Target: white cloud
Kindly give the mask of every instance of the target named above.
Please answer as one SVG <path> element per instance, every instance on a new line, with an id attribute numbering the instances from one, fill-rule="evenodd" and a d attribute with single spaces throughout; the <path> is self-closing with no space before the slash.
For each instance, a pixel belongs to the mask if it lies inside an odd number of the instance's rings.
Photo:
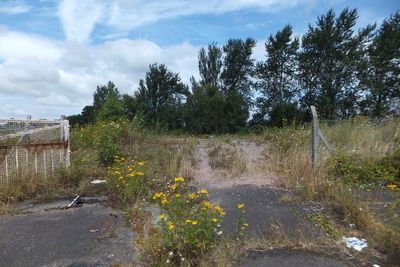
<path id="1" fill-rule="evenodd" d="M 164 63 L 174 72 L 179 72 L 183 81 L 189 82 L 190 76 L 197 73 L 197 53 L 199 48 L 187 42 L 166 47 L 162 47 L 149 40 L 143 40 L 121 39 L 98 45 L 91 45 L 72 41 L 60 42 L 38 36 L 11 31 L 1 28 L 0 37 L 0 117 L 23 117 L 27 114 L 31 114 L 36 118 L 55 118 L 62 114 L 69 114 L 79 113 L 84 106 L 92 103 L 92 94 L 98 84 L 105 84 L 110 80 L 116 84 L 122 93 L 132 94 L 137 89 L 139 81 L 145 74 L 148 69 L 148 65 L 155 62 Z"/>
<path id="2" fill-rule="evenodd" d="M 171 19 L 183 16 L 195 15 L 218 14 L 247 9 L 255 9 L 260 11 L 275 12 L 282 9 L 298 6 L 306 6 L 313 5 L 316 0 L 288 0 L 284 1 L 278 0 L 209 0 L 205 3 L 197 0 L 134 0 L 87 0 L 83 1 L 77 0 L 63 0 L 59 5 L 59 10 L 58 12 L 67 40 L 75 40 L 79 42 L 87 42 L 90 38 L 92 32 L 98 24 L 114 27 L 120 31 L 117 35 L 124 35 L 128 31 L 147 24 L 167 19 Z M 105 39 L 116 39 L 115 35 L 106 35 Z"/>
<path id="3" fill-rule="evenodd" d="M 93 30 L 96 24 L 103 14 L 103 11 L 105 2 L 100 0 L 87 0 L 83 1 L 77 0 L 63 0 L 59 6 L 59 15 L 63 26 L 64 32 L 68 40 L 74 40 L 80 42 L 86 42 Z"/>
<path id="4" fill-rule="evenodd" d="M 150 1 L 144 0 L 131 1 L 125 0 L 116 0 L 109 2 L 110 8 L 107 9 L 111 11 L 105 23 L 123 29 L 131 29 L 139 27 L 145 24 L 167 19 L 174 18 L 181 16 L 212 14 L 220 14 L 245 9 L 253 8 L 259 10 L 274 12 L 281 9 L 308 3 L 314 0 L 289 0 L 285 1 L 277 0 L 212 0 L 205 2 L 194 0 L 189 1 L 187 0 L 154 0 Z"/>
<path id="5" fill-rule="evenodd" d="M 20 58 L 18 59 L 34 58 L 52 61 L 57 59 L 61 57 L 60 47 L 60 43 L 54 41 L 40 36 L 31 35 L 23 33 L 9 31 L 3 26 L 0 30 L 0 58 Z"/>
<path id="6" fill-rule="evenodd" d="M 29 12 L 32 8 L 33 7 L 27 4 L 23 1 L 13 0 L 8 0 L 10 1 L 2 0 L 0 4 L 0 14 L 9 15 L 14 15 L 18 14 L 25 13 Z"/>

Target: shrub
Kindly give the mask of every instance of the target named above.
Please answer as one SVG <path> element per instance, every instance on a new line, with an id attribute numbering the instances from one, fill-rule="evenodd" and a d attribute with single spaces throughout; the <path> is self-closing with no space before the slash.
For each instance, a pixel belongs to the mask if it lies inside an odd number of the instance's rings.
<path id="1" fill-rule="evenodd" d="M 373 185 L 392 183 L 396 180 L 394 168 L 382 161 L 378 160 L 367 159 L 357 154 L 341 154 L 335 156 L 328 161 L 328 171 L 330 175 L 343 180 L 347 183 L 364 184 L 369 184 Z"/>
<path id="2" fill-rule="evenodd" d="M 140 197 L 142 198 L 147 196 L 149 189 L 150 182 L 149 182 L 145 173 L 145 162 L 143 161 L 128 160 L 122 157 L 116 156 L 114 165 L 111 167 L 109 167 L 107 180 L 107 184 L 109 189 L 112 200 L 120 205 L 132 204 Z"/>
<path id="3" fill-rule="evenodd" d="M 123 149 L 123 141 L 127 134 L 128 125 L 125 121 L 116 122 L 110 121 L 112 122 L 98 122 L 94 124 L 87 126 L 83 128 L 76 129 L 73 131 L 71 139 L 73 142 L 71 145 L 72 151 L 80 149 L 90 149 L 94 150 L 100 163 L 105 165 L 109 165 L 113 163 L 115 156 L 119 156 L 122 155 Z"/>
<path id="4" fill-rule="evenodd" d="M 396 180 L 397 183 L 400 184 L 400 148 L 393 153 L 393 154 L 385 156 L 382 160 L 382 163 L 383 165 L 389 167 L 387 168 L 391 168 L 394 173 Z"/>
<path id="5" fill-rule="evenodd" d="M 191 265 L 196 265 L 200 259 L 204 255 L 215 247 L 219 241 L 222 233 L 220 229 L 220 223 L 225 214 L 224 210 L 218 205 L 214 205 L 208 201 L 208 190 L 202 189 L 196 192 L 191 192 L 183 177 L 175 177 L 166 190 L 154 194 L 153 198 L 160 207 L 162 212 L 160 216 L 159 229 L 157 235 L 157 253 L 149 253 L 153 258 L 149 260 L 154 264 L 177 266 L 186 264 Z"/>

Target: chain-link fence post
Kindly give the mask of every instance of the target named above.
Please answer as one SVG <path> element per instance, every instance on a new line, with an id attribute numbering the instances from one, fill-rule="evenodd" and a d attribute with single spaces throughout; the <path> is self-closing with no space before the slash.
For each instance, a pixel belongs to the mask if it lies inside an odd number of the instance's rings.
<path id="1" fill-rule="evenodd" d="M 312 122 L 313 127 L 312 130 L 312 166 L 314 171 L 316 170 L 318 163 L 318 158 L 319 138 L 319 128 L 318 117 L 315 106 L 310 106 L 312 114 L 313 119 Z"/>

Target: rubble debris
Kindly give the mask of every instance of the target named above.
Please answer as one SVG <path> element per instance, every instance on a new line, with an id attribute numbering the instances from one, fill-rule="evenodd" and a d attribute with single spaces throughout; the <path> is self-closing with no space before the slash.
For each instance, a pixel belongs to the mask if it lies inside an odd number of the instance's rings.
<path id="1" fill-rule="evenodd" d="M 99 229 L 90 229 L 89 231 L 92 233 L 100 232 L 99 231 Z"/>
<path id="2" fill-rule="evenodd" d="M 343 237 L 343 242 L 345 242 L 347 248 L 352 248 L 358 251 L 362 251 L 364 248 L 368 247 L 367 241 L 368 240 L 355 237 Z"/>
<path id="3" fill-rule="evenodd" d="M 109 199 L 105 196 L 93 197 L 85 197 L 81 196 L 77 201 L 77 204 L 88 204 L 103 203 L 107 201 Z"/>
<path id="4" fill-rule="evenodd" d="M 80 197 L 80 195 L 79 195 L 75 197 L 71 203 L 70 203 L 66 206 L 63 208 L 66 209 L 71 208 L 77 201 Z"/>
<path id="5" fill-rule="evenodd" d="M 106 180 L 96 179 L 94 181 L 93 179 L 90 183 L 94 185 L 97 184 L 107 183 L 107 181 Z"/>

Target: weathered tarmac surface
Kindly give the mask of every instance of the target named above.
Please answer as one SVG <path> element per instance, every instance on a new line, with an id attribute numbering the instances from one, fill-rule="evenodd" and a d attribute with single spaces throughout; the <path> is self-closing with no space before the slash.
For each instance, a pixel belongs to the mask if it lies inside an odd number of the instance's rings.
<path id="1" fill-rule="evenodd" d="M 237 227 L 237 223 L 240 212 L 237 208 L 237 203 L 244 203 L 246 208 L 244 215 L 245 222 L 249 224 L 247 235 L 248 237 L 267 238 L 273 224 L 280 226 L 289 239 L 295 239 L 299 238 L 300 232 L 304 235 L 317 239 L 324 234 L 307 219 L 308 215 L 319 212 L 323 209 L 315 204 L 311 205 L 308 203 L 284 203 L 280 200 L 282 196 L 293 195 L 289 192 L 282 189 L 265 186 L 243 185 L 237 185 L 237 186 L 225 188 L 209 188 L 210 196 L 214 203 L 219 203 L 226 211 L 226 216 L 224 219 L 223 228 L 230 233 L 234 233 Z M 250 255 L 238 266 L 272 266 L 303 267 L 316 266 L 320 267 L 345 266 L 355 266 L 350 262 L 336 259 L 306 251 L 296 250 L 290 250 L 278 249 Z"/>
<path id="2" fill-rule="evenodd" d="M 271 228 L 272 225 L 279 225 L 285 232 L 289 238 L 297 238 L 299 231 L 317 237 L 320 232 L 306 217 L 313 213 L 318 212 L 321 208 L 317 206 L 303 205 L 299 203 L 283 203 L 280 199 L 284 196 L 292 197 L 293 194 L 283 189 L 269 187 L 267 186 L 242 185 L 226 188 L 209 188 L 210 196 L 213 203 L 219 203 L 225 209 L 227 214 L 223 221 L 229 232 L 235 232 L 237 223 L 240 212 L 236 205 L 243 202 L 245 206 L 244 220 L 249 224 L 248 235 L 254 237 L 264 237 Z"/>
<path id="3" fill-rule="evenodd" d="M 343 261 L 335 259 L 324 257 L 326 256 L 311 253 L 311 252 L 289 250 L 272 250 L 267 252 L 254 254 L 249 256 L 245 262 L 239 266 L 244 267 L 263 267 L 267 266 L 292 267 L 298 267 L 302 266 L 313 267 L 344 267 L 349 265 Z"/>
<path id="4" fill-rule="evenodd" d="M 98 204 L 85 205 L 65 210 L 51 209 L 65 203 L 59 201 L 48 204 L 41 204 L 21 208 L 26 212 L 30 212 L 25 215 L 7 216 L 0 216 L 0 266 L 6 266 L 10 267 L 17 266 L 25 267 L 34 266 L 88 266 L 110 266 L 117 263 L 134 263 L 133 238 L 132 230 L 124 225 L 121 212 L 110 209 Z"/>

